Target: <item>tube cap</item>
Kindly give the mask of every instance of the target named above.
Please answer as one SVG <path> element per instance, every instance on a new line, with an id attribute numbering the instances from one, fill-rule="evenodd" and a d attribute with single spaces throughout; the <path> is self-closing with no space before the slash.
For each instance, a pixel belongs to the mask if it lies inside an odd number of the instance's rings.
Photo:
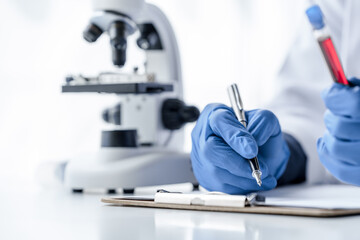
<path id="1" fill-rule="evenodd" d="M 306 14 L 309 20 L 313 27 L 313 28 L 318 30 L 323 28 L 325 26 L 323 16 L 323 14 L 319 6 L 318 5 L 314 5 L 312 6 L 306 10 Z"/>

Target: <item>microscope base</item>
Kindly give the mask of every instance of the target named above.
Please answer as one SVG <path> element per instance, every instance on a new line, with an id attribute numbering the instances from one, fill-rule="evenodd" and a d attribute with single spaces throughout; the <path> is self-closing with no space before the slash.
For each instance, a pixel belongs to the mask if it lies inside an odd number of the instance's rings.
<path id="1" fill-rule="evenodd" d="M 66 187 L 71 189 L 75 192 L 81 192 L 85 189 L 89 190 L 94 189 L 115 190 L 120 188 L 127 190 L 139 187 L 184 183 L 189 182 L 195 184 L 197 183 L 191 169 L 191 163 L 189 154 L 166 150 L 142 150 L 136 149 L 132 150 L 121 148 L 102 148 L 98 154 L 93 157 L 71 161 L 66 165 L 64 182 Z"/>

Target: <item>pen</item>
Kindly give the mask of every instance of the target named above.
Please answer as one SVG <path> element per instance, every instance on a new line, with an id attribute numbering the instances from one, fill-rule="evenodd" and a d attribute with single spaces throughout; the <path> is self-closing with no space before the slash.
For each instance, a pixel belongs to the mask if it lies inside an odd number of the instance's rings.
<path id="1" fill-rule="evenodd" d="M 233 111 L 234 111 L 237 118 L 242 125 L 246 128 L 247 126 L 247 122 L 245 116 L 245 114 L 242 101 L 240 95 L 237 85 L 238 84 L 233 84 L 228 87 L 228 93 Z M 255 179 L 258 185 L 261 186 L 262 184 L 261 177 L 262 173 L 260 169 L 259 164 L 257 157 L 255 157 L 251 159 L 247 159 L 251 168 L 252 172 L 252 175 Z"/>

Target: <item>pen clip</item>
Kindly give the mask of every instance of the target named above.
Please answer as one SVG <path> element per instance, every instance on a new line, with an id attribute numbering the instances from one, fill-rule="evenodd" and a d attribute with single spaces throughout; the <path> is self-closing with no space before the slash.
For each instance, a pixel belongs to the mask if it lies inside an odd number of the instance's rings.
<path id="1" fill-rule="evenodd" d="M 239 122 L 246 128 L 247 124 L 246 118 L 245 116 L 245 112 L 243 108 L 243 104 L 242 101 L 238 88 L 237 84 L 233 83 L 235 84 L 232 84 L 227 88 L 228 94 L 230 100 L 231 106 Z"/>

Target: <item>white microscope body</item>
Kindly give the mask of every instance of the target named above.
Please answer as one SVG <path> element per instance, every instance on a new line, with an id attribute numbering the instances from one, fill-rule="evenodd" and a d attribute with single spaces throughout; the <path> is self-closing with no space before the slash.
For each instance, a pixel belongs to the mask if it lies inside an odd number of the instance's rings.
<path id="1" fill-rule="evenodd" d="M 198 118 L 199 112 L 195 107 L 187 106 L 182 102 L 183 96 L 180 57 L 175 35 L 167 18 L 159 8 L 142 0 L 93 0 L 93 6 L 95 11 L 88 27 L 84 32 L 84 38 L 89 42 L 94 42 L 104 33 L 109 34 L 113 64 L 121 68 L 126 62 L 126 53 L 128 36 L 138 34 L 137 45 L 145 51 L 146 59 L 145 70 L 142 74 L 135 70 L 130 73 L 101 74 L 95 78 L 75 77 L 67 78 L 67 83 L 62 87 L 63 92 L 95 92 L 114 93 L 119 95 L 119 104 L 104 111 L 103 116 L 105 121 L 114 125 L 115 130 L 102 132 L 102 146 L 97 154 L 80 156 L 68 162 L 65 169 L 64 180 L 66 186 L 76 192 L 80 192 L 84 189 L 105 189 L 111 191 L 118 189 L 133 189 L 137 187 L 181 183 L 186 182 L 197 183 L 192 171 L 189 154 L 183 152 L 183 131 L 181 127 L 187 122 L 193 122 Z"/>

